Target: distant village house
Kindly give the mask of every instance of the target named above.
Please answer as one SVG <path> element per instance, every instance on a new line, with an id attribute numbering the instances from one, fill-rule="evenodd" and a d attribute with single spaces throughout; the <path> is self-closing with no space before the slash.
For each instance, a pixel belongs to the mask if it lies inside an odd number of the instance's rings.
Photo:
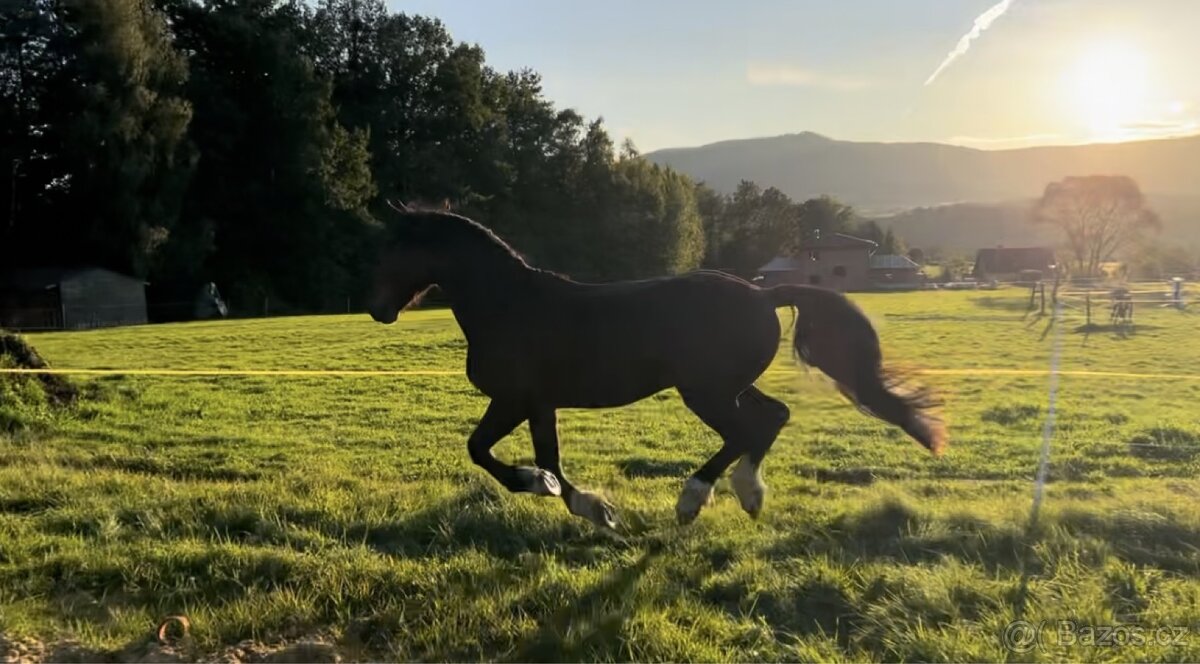
<path id="1" fill-rule="evenodd" d="M 875 288 L 888 289 L 919 288 L 923 279 L 919 265 L 905 256 L 891 255 L 873 255 L 879 246 L 872 241 L 840 233 L 836 233 L 805 244 L 798 257 L 777 257 L 759 269 L 763 286 L 786 284 L 805 284 L 819 286 L 839 291 L 863 291 Z"/>

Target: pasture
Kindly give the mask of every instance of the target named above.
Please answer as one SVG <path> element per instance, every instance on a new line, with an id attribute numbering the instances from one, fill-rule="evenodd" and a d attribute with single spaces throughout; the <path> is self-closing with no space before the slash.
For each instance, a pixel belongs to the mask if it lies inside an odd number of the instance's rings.
<path id="1" fill-rule="evenodd" d="M 1170 309 L 1139 308 L 1135 334 L 1075 330 L 1083 322 L 1069 317 L 1061 323 L 1062 371 L 1045 502 L 1034 525 L 1029 511 L 1047 404 L 1048 376 L 988 370 L 1049 369 L 1054 331 L 1046 318 L 1025 316 L 1026 291 L 855 295 L 880 331 L 887 360 L 914 370 L 944 398 L 952 446 L 937 460 L 897 431 L 854 410 L 819 373 L 798 367 L 786 341 L 760 386 L 789 404 L 793 415 L 763 467 L 770 493 L 761 519 L 747 518 L 723 480 L 715 503 L 687 528 L 675 525 L 674 502 L 686 477 L 719 445 L 671 391 L 620 410 L 560 412 L 564 468 L 579 486 L 605 493 L 623 520 L 615 537 L 569 514 L 559 500 L 509 494 L 468 460 L 464 442 L 486 402 L 460 374 L 408 376 L 109 376 L 77 378 L 87 396 L 72 410 L 47 416 L 40 430 L 0 438 L 0 633 L 52 642 L 68 639 L 115 656 L 144 641 L 163 615 L 187 614 L 192 638 L 179 646 L 188 657 L 215 658 L 246 639 L 268 644 L 317 638 L 349 659 L 460 660 L 1198 660 L 1200 651 L 1200 318 Z M 374 324 L 365 314 L 198 323 L 28 336 L 42 355 L 58 368 L 462 370 L 466 345 L 447 310 L 407 312 L 393 327 Z M 1092 626 L 1180 627 L 1180 638 L 1105 646 L 1059 645 L 1050 633 L 1059 619 Z M 1045 641 L 1025 653 L 1004 648 L 1005 626 L 1017 619 L 1048 626 Z M 507 460 L 533 461 L 524 425 L 495 449 Z"/>

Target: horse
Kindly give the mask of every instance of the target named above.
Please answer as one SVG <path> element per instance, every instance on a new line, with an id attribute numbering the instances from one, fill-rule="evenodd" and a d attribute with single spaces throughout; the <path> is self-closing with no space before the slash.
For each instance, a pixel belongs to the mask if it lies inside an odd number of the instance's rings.
<path id="1" fill-rule="evenodd" d="M 476 221 L 448 211 L 417 210 L 391 204 L 395 213 L 382 221 L 368 313 L 379 323 L 390 324 L 436 285 L 444 295 L 467 341 L 466 376 L 491 401 L 466 442 L 470 459 L 510 491 L 561 497 L 569 512 L 610 530 L 616 526 L 616 510 L 597 494 L 575 487 L 562 470 L 555 411 L 565 408 L 610 408 L 626 405 L 674 387 L 686 406 L 721 437 L 723 446 L 685 481 L 675 507 L 678 522 L 688 525 L 712 499 L 714 483 L 737 460 L 729 480 L 744 511 L 756 518 L 763 508 L 767 489 L 760 466 L 790 415 L 789 407 L 753 385 L 774 360 L 781 336 L 777 307 L 795 308 L 794 353 L 805 364 L 821 369 L 859 409 L 900 428 L 936 456 L 947 447 L 947 436 L 928 389 L 903 390 L 899 376 L 883 367 L 878 336 L 864 313 L 839 292 L 800 284 L 762 288 L 727 273 L 706 270 L 644 280 L 586 284 L 533 266 L 492 231 Z M 530 428 L 536 466 L 514 466 L 497 459 L 490 450 L 526 420 Z"/>
<path id="2" fill-rule="evenodd" d="M 1110 295 L 1112 302 L 1110 313 L 1110 324 L 1114 327 L 1133 324 L 1133 306 L 1132 297 L 1127 288 L 1117 288 L 1112 291 Z"/>

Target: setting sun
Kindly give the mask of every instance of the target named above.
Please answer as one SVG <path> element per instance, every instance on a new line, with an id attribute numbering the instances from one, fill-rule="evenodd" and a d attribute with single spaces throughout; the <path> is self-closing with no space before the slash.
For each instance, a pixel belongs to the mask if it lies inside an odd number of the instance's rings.
<path id="1" fill-rule="evenodd" d="M 1144 52 L 1127 44 L 1116 42 L 1108 42 L 1094 45 L 1085 50 L 1071 69 L 1067 72 L 1064 88 L 1072 112 L 1093 138 L 1104 140 L 1117 139 L 1129 133 L 1130 127 L 1142 119 L 1148 105 L 1149 86 L 1148 79 L 1149 70 L 1148 59 Z"/>

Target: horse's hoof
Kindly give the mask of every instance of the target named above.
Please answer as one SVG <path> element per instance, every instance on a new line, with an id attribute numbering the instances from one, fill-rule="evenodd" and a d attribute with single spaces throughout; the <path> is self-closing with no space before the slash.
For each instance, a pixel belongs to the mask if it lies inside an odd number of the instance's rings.
<path id="1" fill-rule="evenodd" d="M 713 502 L 713 486 L 694 477 L 693 477 L 688 479 L 676 505 L 677 520 L 682 525 L 686 525 L 694 521 L 703 507 Z"/>
<path id="2" fill-rule="evenodd" d="M 541 496 L 561 496 L 561 486 L 557 478 L 551 473 L 543 469 L 532 467 L 517 467 L 516 472 L 522 486 L 521 491 Z"/>
<path id="3" fill-rule="evenodd" d="M 765 502 L 766 486 L 761 479 L 759 468 L 753 464 L 747 457 L 743 457 L 730 476 L 730 481 L 742 507 L 752 518 L 757 518 L 761 512 Z"/>
<path id="4" fill-rule="evenodd" d="M 600 528 L 615 529 L 617 525 L 616 509 L 597 495 L 592 493 L 581 491 L 576 491 L 569 495 L 568 506 L 571 513 L 587 519 Z"/>

